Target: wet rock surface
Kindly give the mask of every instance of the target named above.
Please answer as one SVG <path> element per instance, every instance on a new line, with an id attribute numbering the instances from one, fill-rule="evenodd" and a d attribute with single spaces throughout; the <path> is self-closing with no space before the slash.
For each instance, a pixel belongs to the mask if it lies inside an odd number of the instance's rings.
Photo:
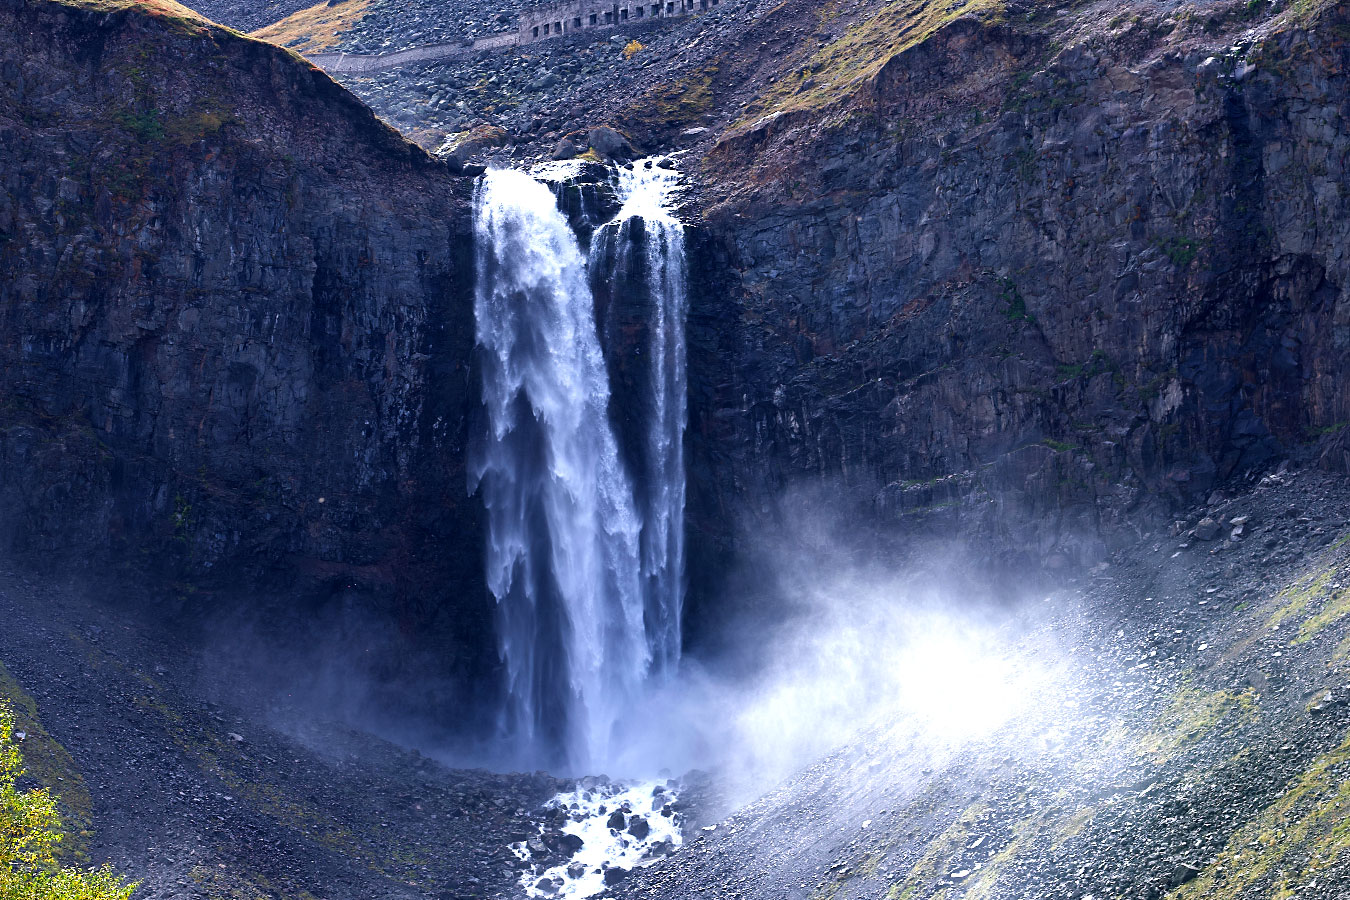
<path id="1" fill-rule="evenodd" d="M 768 91 L 704 159 L 698 273 L 691 318 L 691 515 L 708 532 L 740 514 L 770 526 L 776 497 L 793 484 L 826 477 L 876 522 L 969 535 L 1012 564 L 1093 564 L 1147 512 L 1202 501 L 1216 487 L 1292 456 L 1342 470 L 1346 394 L 1336 386 L 1348 362 L 1336 325 L 1348 294 L 1341 248 L 1347 213 L 1338 189 L 1348 136 L 1329 123 L 1345 120 L 1344 48 L 1329 36 L 1344 26 L 1344 8 L 1330 5 L 1307 27 L 1298 17 L 1213 3 L 1196 20 L 1145 4 L 1131 10 L 1086 3 L 1052 14 L 1038 8 L 998 21 L 974 13 L 954 19 L 854 84 L 840 82 L 847 37 L 825 45 L 801 75 Z"/>

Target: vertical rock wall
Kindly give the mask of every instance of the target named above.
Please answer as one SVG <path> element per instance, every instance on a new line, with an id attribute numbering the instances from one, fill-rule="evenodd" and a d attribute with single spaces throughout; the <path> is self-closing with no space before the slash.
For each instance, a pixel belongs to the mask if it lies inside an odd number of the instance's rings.
<path id="1" fill-rule="evenodd" d="M 1195 501 L 1288 455 L 1345 467 L 1339 436 L 1350 418 L 1346 321 L 1350 313 L 1346 185 L 1350 92 L 1344 7 L 1332 6 L 1304 21 L 1291 14 L 1250 29 L 1226 6 L 1205 24 L 1122 14 L 1075 34 L 961 18 L 895 58 L 833 107 L 784 106 L 729 133 L 712 152 L 702 284 L 690 324 L 695 521 L 706 534 L 725 533 L 729 522 L 768 522 L 773 498 L 793 483 L 825 477 L 847 486 L 874 523 L 963 532 L 1002 559 L 1052 565 L 1093 560 L 1146 511 Z"/>
<path id="2" fill-rule="evenodd" d="M 323 74 L 284 50 L 208 26 L 181 8 L 122 9 L 6 0 L 0 10 L 0 334 L 0 548 L 40 559 L 157 578 L 186 609 L 207 611 L 246 589 L 253 607 L 305 628 L 354 608 L 380 625 L 364 635 L 347 628 L 351 653 L 370 652 L 384 628 L 410 643 L 375 665 L 396 669 L 424 649 L 428 664 L 463 673 L 484 665 L 488 604 L 482 589 L 479 514 L 466 494 L 462 455 L 474 390 L 470 181 L 458 179 L 386 126 Z"/>

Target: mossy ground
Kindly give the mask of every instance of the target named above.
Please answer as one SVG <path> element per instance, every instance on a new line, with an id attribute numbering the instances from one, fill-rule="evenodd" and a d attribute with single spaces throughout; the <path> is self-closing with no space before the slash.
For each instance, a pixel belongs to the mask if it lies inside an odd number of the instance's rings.
<path id="1" fill-rule="evenodd" d="M 816 109 L 835 102 L 875 75 L 893 58 L 928 39 L 942 27 L 963 16 L 980 12 L 991 17 L 1002 14 L 1002 4 L 997 0 L 894 0 L 877 4 L 838 0 L 821 8 L 822 25 L 844 16 L 857 18 L 839 37 L 819 48 L 797 69 L 779 80 L 766 91 L 755 113 L 760 116 L 791 110 Z"/>
<path id="2" fill-rule="evenodd" d="M 964 849 L 977 822 L 989 812 L 988 805 L 978 802 L 968 808 L 940 835 L 928 844 L 925 852 L 903 880 L 892 885 L 887 894 L 888 900 L 911 900 L 922 895 L 922 889 L 940 876 L 946 874 L 954 857 Z M 939 893 L 931 896 L 943 896 Z"/>
<path id="3" fill-rule="evenodd" d="M 1148 759 L 1160 765 L 1176 756 L 1180 751 L 1203 738 L 1209 732 L 1223 722 L 1235 726 L 1254 715 L 1256 702 L 1255 693 L 1250 688 L 1240 692 L 1227 689 L 1209 691 L 1188 685 L 1177 692 L 1165 711 L 1158 717 L 1154 728 L 1138 741 L 1138 750 Z"/>
<path id="4" fill-rule="evenodd" d="M 21 745 L 27 776 L 49 790 L 58 800 L 58 810 L 63 821 L 65 837 L 58 849 L 58 858 L 80 865 L 88 863 L 87 849 L 92 825 L 92 800 L 81 772 L 68 751 L 43 726 L 36 702 L 0 662 L 0 697 L 9 702 L 14 712 L 18 729 L 26 735 Z"/>
<path id="5" fill-rule="evenodd" d="M 703 121 L 713 107 L 715 78 L 719 69 L 715 67 L 705 67 L 673 81 L 659 84 L 644 94 L 642 98 L 620 113 L 618 117 L 619 126 L 625 131 L 646 132 L 658 129 L 688 128 Z"/>
<path id="6" fill-rule="evenodd" d="M 1195 879 L 1169 894 L 1169 900 L 1230 900 L 1256 896 L 1276 898 L 1291 897 L 1350 850 L 1350 737 L 1336 749 L 1317 758 L 1304 774 L 1291 783 L 1275 803 L 1234 833 L 1222 854 Z"/>

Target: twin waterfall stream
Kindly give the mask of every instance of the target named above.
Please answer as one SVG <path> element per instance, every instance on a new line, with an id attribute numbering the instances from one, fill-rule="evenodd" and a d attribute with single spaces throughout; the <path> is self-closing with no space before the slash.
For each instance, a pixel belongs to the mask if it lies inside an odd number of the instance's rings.
<path id="1" fill-rule="evenodd" d="M 517 763 L 582 774 L 619 764 L 646 693 L 672 673 L 679 661 L 683 580 L 685 377 L 685 261 L 683 228 L 666 208 L 678 175 L 649 161 L 616 170 L 619 213 L 594 227 L 587 255 L 550 187 L 522 171 L 490 170 L 479 182 L 475 208 L 477 258 L 476 335 L 481 361 L 486 435 L 470 460 L 470 487 L 480 491 L 487 518 L 486 582 L 497 602 L 499 647 L 506 678 L 502 741 L 520 753 Z M 537 896 L 587 896 L 651 853 L 680 843 L 672 786 L 652 782 L 619 788 L 589 780 L 551 802 L 554 810 L 564 810 L 571 858 L 559 866 L 536 865 L 522 876 L 529 894 Z M 598 322 L 599 299 L 640 314 L 611 329 Z M 521 859 L 530 862 L 532 841 L 512 847 Z"/>

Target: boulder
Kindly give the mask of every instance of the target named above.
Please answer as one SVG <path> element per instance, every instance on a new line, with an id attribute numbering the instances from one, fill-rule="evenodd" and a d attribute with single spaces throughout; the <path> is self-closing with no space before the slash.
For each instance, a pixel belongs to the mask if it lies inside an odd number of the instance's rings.
<path id="1" fill-rule="evenodd" d="M 487 150 L 503 146 L 509 141 L 509 134 L 502 127 L 491 125 L 481 125 L 473 129 L 448 136 L 434 154 L 449 163 L 453 170 L 461 172 L 467 168 L 469 160 Z"/>
<path id="2" fill-rule="evenodd" d="M 590 129 L 588 136 L 589 147 L 602 157 L 612 160 L 624 160 L 633 158 L 636 154 L 632 146 L 626 137 L 616 130 L 605 125 Z"/>
<path id="3" fill-rule="evenodd" d="M 552 160 L 565 160 L 572 159 L 580 155 L 587 148 L 584 143 L 579 145 L 576 139 L 580 132 L 563 136 L 556 145 L 551 156 Z"/>
<path id="4" fill-rule="evenodd" d="M 578 130 L 565 135 L 555 146 L 552 156 L 554 160 L 572 159 L 589 151 L 606 160 L 621 161 L 631 159 L 637 154 L 626 137 L 616 130 L 607 126 L 600 126 L 586 130 Z"/>
<path id="5" fill-rule="evenodd" d="M 1199 540 L 1206 541 L 1210 541 L 1215 539 L 1219 533 L 1220 527 L 1217 521 L 1210 517 L 1205 517 L 1200 520 L 1195 529 L 1195 537 Z"/>
<path id="6" fill-rule="evenodd" d="M 1192 880 L 1200 874 L 1199 868 L 1187 862 L 1179 861 L 1174 867 L 1170 880 L 1171 886 L 1178 887 Z"/>

